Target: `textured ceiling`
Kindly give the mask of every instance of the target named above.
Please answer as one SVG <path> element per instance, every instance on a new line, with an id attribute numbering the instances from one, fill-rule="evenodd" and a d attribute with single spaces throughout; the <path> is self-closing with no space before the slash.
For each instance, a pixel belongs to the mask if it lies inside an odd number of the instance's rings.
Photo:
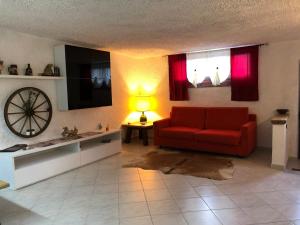
<path id="1" fill-rule="evenodd" d="M 57 39 L 64 41 L 84 44 L 90 46 L 116 51 L 134 56 L 143 57 L 200 50 L 285 40 L 300 39 L 300 0 L 0 0 L 0 26 L 19 31 Z"/>

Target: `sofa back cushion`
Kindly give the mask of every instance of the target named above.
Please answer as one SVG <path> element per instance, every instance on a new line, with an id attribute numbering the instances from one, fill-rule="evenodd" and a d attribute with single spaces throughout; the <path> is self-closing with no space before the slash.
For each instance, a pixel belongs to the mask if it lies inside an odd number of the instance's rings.
<path id="1" fill-rule="evenodd" d="M 171 117 L 171 126 L 183 126 L 195 128 L 203 129 L 205 125 L 205 108 L 199 107 L 174 107 L 172 108 Z"/>
<path id="2" fill-rule="evenodd" d="M 208 129 L 222 129 L 233 130 L 237 130 L 241 129 L 242 125 L 246 123 L 248 120 L 248 108 L 246 107 L 212 107 L 206 109 L 206 119 L 205 128 Z"/>

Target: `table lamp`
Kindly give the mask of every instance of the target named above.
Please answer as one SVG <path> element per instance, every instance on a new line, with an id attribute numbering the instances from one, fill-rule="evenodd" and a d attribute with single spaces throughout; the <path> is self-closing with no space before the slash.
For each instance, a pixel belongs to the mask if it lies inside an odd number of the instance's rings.
<path id="1" fill-rule="evenodd" d="M 147 122 L 147 118 L 144 112 L 149 111 L 151 107 L 150 96 L 136 96 L 136 109 L 138 112 L 142 112 L 141 116 L 140 117 L 140 123 L 145 124 Z"/>

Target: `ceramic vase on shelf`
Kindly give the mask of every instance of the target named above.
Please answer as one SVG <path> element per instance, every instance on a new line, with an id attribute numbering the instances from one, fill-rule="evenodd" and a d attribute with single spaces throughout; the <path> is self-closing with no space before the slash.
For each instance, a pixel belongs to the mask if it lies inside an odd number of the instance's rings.
<path id="1" fill-rule="evenodd" d="M 8 68 L 9 75 L 18 75 L 17 65 L 15 64 L 11 64 Z"/>
<path id="2" fill-rule="evenodd" d="M 25 75 L 30 76 L 32 76 L 33 72 L 31 66 L 30 68 L 30 64 L 28 64 L 26 70 L 25 71 Z"/>

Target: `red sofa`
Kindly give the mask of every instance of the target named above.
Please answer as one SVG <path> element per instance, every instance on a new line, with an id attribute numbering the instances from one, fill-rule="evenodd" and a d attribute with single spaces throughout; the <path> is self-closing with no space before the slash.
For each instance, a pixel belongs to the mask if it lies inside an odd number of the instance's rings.
<path id="1" fill-rule="evenodd" d="M 234 155 L 243 157 L 249 155 L 254 149 L 256 145 L 256 115 L 248 113 L 248 108 L 244 107 L 173 107 L 169 118 L 154 122 L 154 144 L 163 147 L 170 147 L 203 151 Z"/>

